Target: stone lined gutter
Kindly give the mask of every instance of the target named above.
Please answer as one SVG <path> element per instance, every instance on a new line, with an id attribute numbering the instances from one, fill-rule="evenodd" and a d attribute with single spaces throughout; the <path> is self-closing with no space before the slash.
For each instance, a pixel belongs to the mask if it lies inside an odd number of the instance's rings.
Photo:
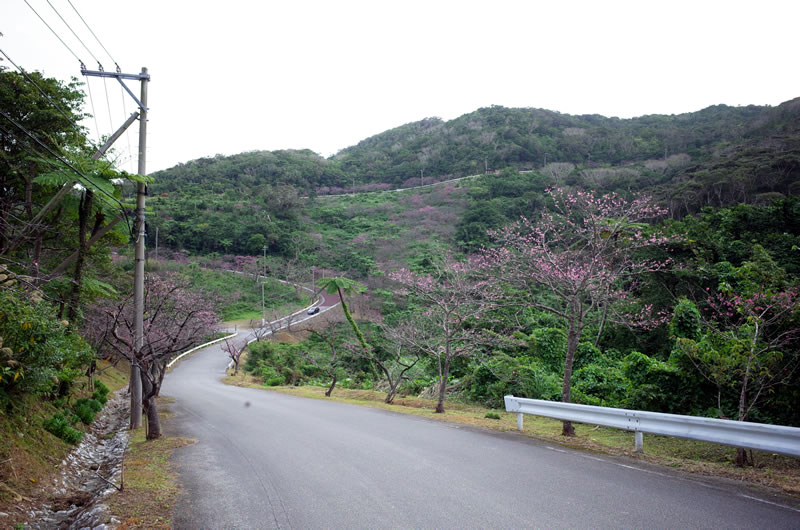
<path id="1" fill-rule="evenodd" d="M 48 505 L 27 507 L 26 511 L 32 523 L 27 527 L 35 529 L 98 529 L 113 528 L 119 523 L 102 501 L 121 485 L 123 458 L 128 443 L 129 403 L 127 388 L 113 394 L 77 447 L 70 452 L 61 463 L 52 484 L 44 486 L 39 496 L 51 498 Z"/>

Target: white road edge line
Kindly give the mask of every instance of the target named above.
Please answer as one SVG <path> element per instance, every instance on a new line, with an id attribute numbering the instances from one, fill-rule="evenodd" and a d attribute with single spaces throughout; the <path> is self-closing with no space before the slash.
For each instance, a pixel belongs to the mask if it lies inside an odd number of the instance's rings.
<path id="1" fill-rule="evenodd" d="M 769 501 L 761 498 L 755 497 L 740 493 L 738 496 L 752 500 L 770 505 L 786 509 L 792 511 L 800 513 L 800 509 L 785 505 Z"/>

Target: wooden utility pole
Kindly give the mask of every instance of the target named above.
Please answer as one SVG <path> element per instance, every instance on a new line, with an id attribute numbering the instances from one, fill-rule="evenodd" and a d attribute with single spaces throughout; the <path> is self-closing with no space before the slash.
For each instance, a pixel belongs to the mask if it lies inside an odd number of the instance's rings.
<path id="1" fill-rule="evenodd" d="M 140 181 L 137 185 L 136 217 L 137 233 L 135 252 L 134 289 L 135 319 L 135 343 L 134 356 L 136 360 L 131 363 L 130 380 L 129 385 L 130 389 L 131 409 L 130 428 L 134 429 L 140 427 L 142 423 L 142 393 L 141 368 L 137 363 L 144 343 L 144 337 L 143 333 L 145 245 L 146 232 L 145 223 L 145 210 L 146 184 Z M 140 113 L 138 167 L 137 173 L 142 176 L 146 175 L 146 164 L 147 84 L 149 80 L 147 69 L 143 67 L 142 71 L 140 99 L 141 109 Z"/>
<path id="2" fill-rule="evenodd" d="M 130 429 L 139 428 L 142 424 L 142 385 L 140 369 L 138 363 L 139 355 L 144 343 L 143 331 L 145 243 L 145 209 L 146 185 L 140 181 L 137 185 L 135 258 L 134 281 L 134 303 L 135 307 L 134 330 L 134 357 L 131 361 L 130 379 L 129 383 L 131 406 Z M 146 176 L 146 144 L 147 104 L 147 85 L 150 79 L 147 68 L 143 67 L 140 74 L 122 73 L 118 67 L 116 72 L 109 72 L 101 69 L 94 71 L 88 70 L 82 64 L 81 73 L 86 76 L 116 79 L 139 107 L 139 134 L 138 175 Z M 109 147 L 136 118 L 132 115 L 125 123 L 99 151 L 103 151 Z M 124 80 L 141 81 L 140 98 L 136 96 L 124 82 Z"/>

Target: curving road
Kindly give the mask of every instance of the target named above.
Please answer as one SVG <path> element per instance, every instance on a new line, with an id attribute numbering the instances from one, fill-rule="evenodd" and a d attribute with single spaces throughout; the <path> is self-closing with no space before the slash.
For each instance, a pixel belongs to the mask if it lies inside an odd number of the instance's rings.
<path id="1" fill-rule="evenodd" d="M 679 527 L 684 528 L 800 528 L 800 502 L 720 480 L 703 480 L 626 459 L 602 457 L 552 446 L 511 433 L 495 433 L 385 411 L 221 384 L 228 358 L 216 344 L 181 362 L 165 380 L 162 393 L 177 398 L 169 428 L 175 434 L 196 438 L 198 443 L 176 451 L 176 463 L 184 489 L 175 510 L 175 528 L 563 528 Z"/>

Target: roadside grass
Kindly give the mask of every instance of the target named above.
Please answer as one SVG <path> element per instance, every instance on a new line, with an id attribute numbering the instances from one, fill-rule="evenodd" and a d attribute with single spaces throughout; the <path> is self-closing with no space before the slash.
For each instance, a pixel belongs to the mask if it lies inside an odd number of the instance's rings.
<path id="1" fill-rule="evenodd" d="M 128 378 L 130 371 L 130 364 L 126 361 L 120 361 L 115 365 L 103 360 L 97 360 L 97 366 L 96 379 L 102 382 L 108 387 L 111 392 L 115 392 L 128 385 Z"/>
<path id="2" fill-rule="evenodd" d="M 230 312 L 225 315 L 226 323 L 233 321 L 237 322 L 241 322 L 247 324 L 252 320 L 260 320 L 262 316 L 260 311 L 248 310 L 241 310 L 243 311 Z"/>
<path id="3" fill-rule="evenodd" d="M 176 472 L 171 469 L 169 460 L 175 449 L 194 443 L 190 438 L 163 436 L 156 440 L 146 440 L 144 427 L 134 430 L 130 439 L 124 462 L 124 491 L 114 493 L 109 499 L 108 504 L 113 514 L 122 522 L 118 529 L 171 528 L 172 511 L 180 489 Z M 169 416 L 160 410 L 161 418 Z M 163 402 L 159 398 L 159 406 Z"/>
<path id="4" fill-rule="evenodd" d="M 59 410 L 51 403 L 32 397 L 26 397 L 18 406 L 20 411 L 14 415 L 0 414 L 0 511 L 14 516 L 20 502 L 30 500 L 38 486 L 50 476 L 64 457 L 73 446 L 44 430 L 43 421 Z"/>
<path id="5" fill-rule="evenodd" d="M 800 459 L 761 451 L 753 451 L 755 466 L 738 467 L 734 464 L 735 448 L 704 442 L 646 434 L 644 438 L 644 452 L 638 455 L 634 450 L 634 433 L 586 424 L 574 424 L 577 436 L 570 438 L 561 436 L 562 421 L 525 414 L 522 435 L 560 445 L 606 455 L 630 457 L 646 463 L 660 465 L 700 475 L 721 477 L 779 490 L 796 497 L 800 498 Z M 392 405 L 384 404 L 385 392 L 336 388 L 330 399 L 324 396 L 325 388 L 312 386 L 284 386 L 266 387 L 259 378 L 240 371 L 237 376 L 227 376 L 223 380 L 226 384 L 274 391 L 306 398 L 329 400 L 365 406 L 442 421 L 502 432 L 517 431 L 517 414 L 454 401 L 445 402 L 446 414 L 434 413 L 436 400 L 398 396 Z M 488 412 L 499 414 L 500 419 L 486 418 Z"/>

